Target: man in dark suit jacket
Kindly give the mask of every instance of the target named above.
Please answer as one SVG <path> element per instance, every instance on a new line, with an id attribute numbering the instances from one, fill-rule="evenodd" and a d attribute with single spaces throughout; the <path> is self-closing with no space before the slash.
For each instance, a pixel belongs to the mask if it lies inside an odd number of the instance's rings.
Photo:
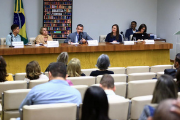
<path id="1" fill-rule="evenodd" d="M 126 39 L 127 37 L 129 41 L 130 39 L 130 35 L 132 35 L 132 34 L 137 32 L 139 30 L 136 30 L 136 25 L 137 25 L 136 21 L 132 21 L 131 24 L 131 28 L 127 29 L 125 35 Z"/>
<path id="2" fill-rule="evenodd" d="M 76 29 L 77 31 L 68 35 L 67 39 L 64 41 L 64 43 L 68 43 L 68 41 L 70 38 L 72 43 L 77 43 L 81 41 L 82 42 L 86 42 L 86 40 L 94 40 L 85 32 L 83 32 L 83 25 L 82 24 L 78 24 Z"/>

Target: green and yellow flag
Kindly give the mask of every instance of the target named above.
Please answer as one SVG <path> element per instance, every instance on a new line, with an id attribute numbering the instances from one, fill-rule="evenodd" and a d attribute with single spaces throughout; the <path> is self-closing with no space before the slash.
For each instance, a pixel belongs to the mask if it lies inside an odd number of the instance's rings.
<path id="1" fill-rule="evenodd" d="M 19 25 L 20 30 L 19 35 L 21 36 L 21 40 L 25 42 L 23 43 L 26 44 L 28 43 L 28 39 L 26 31 L 26 27 L 25 16 L 23 4 L 23 1 L 21 0 L 15 0 L 14 13 L 14 19 L 13 23 Z"/>

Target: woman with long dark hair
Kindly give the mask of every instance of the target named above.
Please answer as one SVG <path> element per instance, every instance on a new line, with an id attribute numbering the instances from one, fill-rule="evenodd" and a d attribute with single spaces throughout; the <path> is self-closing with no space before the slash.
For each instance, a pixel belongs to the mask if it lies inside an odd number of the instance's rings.
<path id="1" fill-rule="evenodd" d="M 108 116 L 108 110 L 109 108 L 107 96 L 102 88 L 101 88 L 97 86 L 91 86 L 93 87 L 89 87 L 86 91 L 83 102 L 82 111 L 82 115 L 81 120 L 110 120 Z"/>
<path id="2" fill-rule="evenodd" d="M 137 32 L 133 34 L 133 38 L 136 37 L 136 40 L 143 40 L 141 39 L 145 40 L 143 39 L 149 39 L 149 35 L 145 32 L 147 32 L 147 26 L 145 24 L 141 24 L 138 29 L 138 32 Z"/>
<path id="3" fill-rule="evenodd" d="M 112 27 L 112 32 L 107 35 L 105 41 L 106 42 L 122 42 L 122 38 L 120 34 L 119 33 L 119 26 L 116 24 L 115 23 Z"/>

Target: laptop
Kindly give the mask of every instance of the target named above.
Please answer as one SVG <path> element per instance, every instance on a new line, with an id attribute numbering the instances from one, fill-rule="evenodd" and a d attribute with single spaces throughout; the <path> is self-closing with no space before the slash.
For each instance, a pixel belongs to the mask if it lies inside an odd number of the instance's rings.
<path id="1" fill-rule="evenodd" d="M 136 37 L 136 40 L 141 39 L 139 40 L 149 39 L 149 37 L 147 33 L 134 33 L 132 39 L 133 41 L 133 37 Z"/>

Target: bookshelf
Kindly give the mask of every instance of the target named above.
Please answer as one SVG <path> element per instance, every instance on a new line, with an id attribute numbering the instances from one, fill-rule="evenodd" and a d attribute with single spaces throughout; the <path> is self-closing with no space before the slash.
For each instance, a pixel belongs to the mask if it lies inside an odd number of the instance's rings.
<path id="1" fill-rule="evenodd" d="M 48 32 L 49 35 L 52 36 L 53 39 L 63 39 L 67 38 L 68 34 L 70 34 L 72 31 L 72 8 L 73 0 L 43 0 L 43 26 L 47 28 Z"/>

